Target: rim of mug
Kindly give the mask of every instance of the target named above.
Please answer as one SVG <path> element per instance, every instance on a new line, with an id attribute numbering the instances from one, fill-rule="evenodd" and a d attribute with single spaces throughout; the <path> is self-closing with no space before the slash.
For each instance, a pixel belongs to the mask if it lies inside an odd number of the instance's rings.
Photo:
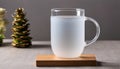
<path id="1" fill-rule="evenodd" d="M 79 8 L 52 8 L 51 11 L 59 12 L 60 11 L 85 11 L 85 9 Z"/>

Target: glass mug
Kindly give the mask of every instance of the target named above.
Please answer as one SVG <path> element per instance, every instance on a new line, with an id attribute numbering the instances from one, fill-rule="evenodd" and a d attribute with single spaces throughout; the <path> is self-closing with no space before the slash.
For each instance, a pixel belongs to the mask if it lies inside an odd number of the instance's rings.
<path id="1" fill-rule="evenodd" d="M 98 39 L 100 32 L 100 28 L 98 22 L 93 19 L 89 17 L 86 17 L 85 15 L 85 11 L 84 9 L 76 8 L 54 8 L 52 9 L 51 10 L 51 44 L 52 50 L 55 55 L 55 56 L 63 58 L 74 58 L 79 57 L 82 53 L 85 47 L 93 43 Z M 85 42 L 85 21 L 88 20 L 92 22 L 93 22 L 96 27 L 96 36 L 88 43 Z"/>

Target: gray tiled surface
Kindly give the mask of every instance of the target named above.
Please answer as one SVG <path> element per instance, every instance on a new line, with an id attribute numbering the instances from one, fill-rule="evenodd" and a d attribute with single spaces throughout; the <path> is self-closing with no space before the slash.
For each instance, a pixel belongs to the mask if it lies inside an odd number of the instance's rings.
<path id="1" fill-rule="evenodd" d="M 53 54 L 49 45 L 40 45 L 36 44 L 35 46 L 35 44 L 30 48 L 15 48 L 6 43 L 1 47 L 0 48 L 0 69 L 120 69 L 120 41 L 97 41 L 96 43 L 92 44 L 92 45 L 85 48 L 84 53 L 96 54 L 97 59 L 99 62 L 99 66 L 89 67 L 91 66 L 85 67 L 36 67 L 35 64 L 35 59 L 36 55 L 41 54 Z"/>

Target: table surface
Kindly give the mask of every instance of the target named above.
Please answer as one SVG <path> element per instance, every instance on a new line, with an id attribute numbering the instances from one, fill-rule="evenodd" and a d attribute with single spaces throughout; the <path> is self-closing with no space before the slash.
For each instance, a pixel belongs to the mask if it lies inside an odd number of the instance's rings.
<path id="1" fill-rule="evenodd" d="M 0 69 L 120 69 L 120 41 L 98 41 L 91 45 L 85 48 L 84 53 L 85 54 L 95 54 L 97 58 L 98 64 L 98 66 L 95 66 L 91 67 L 93 66 L 79 67 L 36 67 L 35 64 L 35 59 L 38 54 L 53 54 L 53 53 L 50 46 L 50 42 L 48 41 L 40 41 L 36 42 L 33 42 L 33 46 L 30 47 L 32 48 L 16 48 L 11 46 L 9 42 L 8 44 L 7 42 L 3 44 L 4 45 L 0 47 Z"/>

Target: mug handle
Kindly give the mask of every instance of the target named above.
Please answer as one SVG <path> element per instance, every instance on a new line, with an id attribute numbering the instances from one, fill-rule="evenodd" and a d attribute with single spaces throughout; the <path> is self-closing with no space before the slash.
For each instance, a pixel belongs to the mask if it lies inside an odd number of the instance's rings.
<path id="1" fill-rule="evenodd" d="M 91 42 L 85 43 L 86 45 L 84 46 L 87 46 L 95 42 L 98 38 L 100 34 L 100 27 L 97 21 L 90 17 L 85 17 L 85 21 L 88 20 L 92 22 L 93 22 L 96 27 L 96 33 L 95 37 L 91 40 L 89 41 Z"/>

